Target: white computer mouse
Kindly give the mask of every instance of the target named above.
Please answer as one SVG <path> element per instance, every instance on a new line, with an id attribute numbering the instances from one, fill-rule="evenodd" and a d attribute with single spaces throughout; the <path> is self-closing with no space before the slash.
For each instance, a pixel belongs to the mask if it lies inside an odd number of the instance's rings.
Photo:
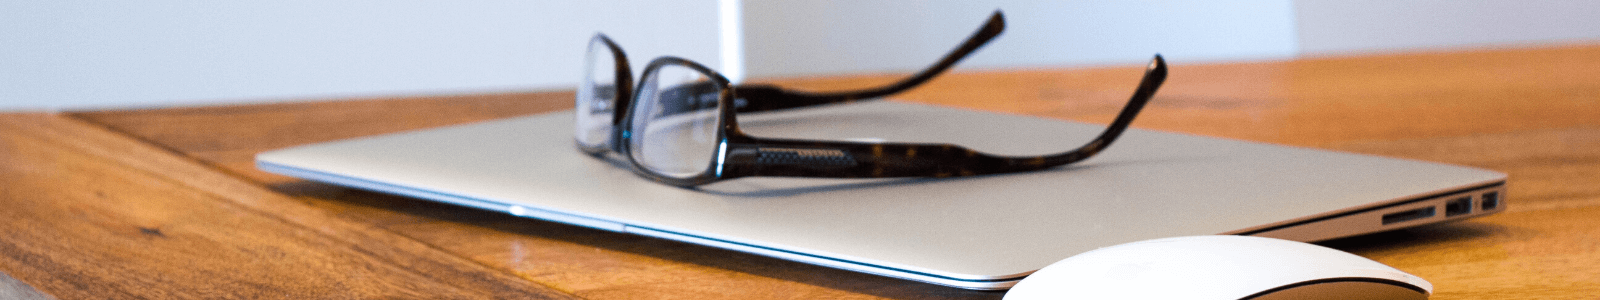
<path id="1" fill-rule="evenodd" d="M 1006 300 L 1047 299 L 1425 299 L 1432 293 L 1432 284 L 1423 279 L 1369 259 L 1345 252 L 1312 244 L 1264 237 L 1216 235 L 1167 238 L 1135 242 L 1102 248 L 1076 255 L 1048 266 L 1026 277 L 1004 295 Z"/>

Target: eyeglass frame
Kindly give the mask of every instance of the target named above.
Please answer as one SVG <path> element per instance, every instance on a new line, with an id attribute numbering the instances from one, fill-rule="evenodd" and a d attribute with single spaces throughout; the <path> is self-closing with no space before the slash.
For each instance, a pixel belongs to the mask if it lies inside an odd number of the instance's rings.
<path id="1" fill-rule="evenodd" d="M 770 85 L 735 85 L 736 94 L 743 97 L 735 100 L 748 100 L 735 103 L 739 112 L 762 112 L 822 105 L 847 103 L 859 100 L 873 100 L 880 97 L 899 93 L 924 83 L 952 67 L 961 60 L 994 39 L 1004 30 L 1005 24 L 1003 14 L 996 10 L 983 26 L 961 44 L 928 68 L 894 83 L 879 87 L 850 91 L 822 93 L 789 90 Z M 615 99 L 629 101 L 629 106 L 613 106 L 620 110 L 613 114 L 613 127 L 621 125 L 626 112 L 630 110 L 634 94 L 638 89 L 634 86 L 630 63 L 620 46 L 603 33 L 597 33 L 591 40 L 591 47 L 597 43 L 607 48 L 613 55 Z M 608 147 L 590 147 L 578 140 L 578 147 L 585 152 L 594 155 L 602 155 L 609 151 L 620 151 L 619 140 L 614 138 L 607 141 Z M 769 101 L 754 101 L 760 99 Z"/>
<path id="2" fill-rule="evenodd" d="M 845 103 L 896 94 L 922 84 L 941 73 L 997 36 L 1004 28 L 1003 15 L 997 10 L 985 25 L 954 50 L 929 68 L 895 83 L 875 88 L 833 93 L 816 93 L 788 90 L 768 85 L 733 85 L 725 76 L 698 63 L 678 57 L 666 56 L 652 60 L 643 71 L 638 86 L 634 86 L 625 53 L 605 35 L 597 34 L 591 41 L 591 47 L 596 43 L 604 44 L 612 53 L 616 68 L 616 101 L 629 100 L 625 106 L 614 105 L 612 128 L 606 146 L 590 147 L 577 140 L 579 150 L 599 158 L 613 151 L 627 158 L 634 172 L 648 179 L 670 185 L 689 188 L 719 181 L 752 176 L 851 178 L 925 177 L 949 177 L 1034 171 L 1078 162 L 1094 156 L 1105 149 L 1121 135 L 1158 89 L 1167 76 L 1166 64 L 1159 54 L 1155 55 L 1131 98 L 1106 130 L 1083 146 L 1060 153 L 1034 156 L 1006 156 L 983 153 L 953 144 L 936 144 L 808 140 L 753 137 L 738 129 L 736 113 L 779 110 L 821 105 Z M 702 75 L 717 90 L 718 112 L 716 128 L 717 152 L 709 167 L 692 177 L 674 177 L 654 172 L 637 160 L 631 149 L 633 118 L 642 96 L 637 94 L 658 70 L 667 66 L 686 67 Z"/>

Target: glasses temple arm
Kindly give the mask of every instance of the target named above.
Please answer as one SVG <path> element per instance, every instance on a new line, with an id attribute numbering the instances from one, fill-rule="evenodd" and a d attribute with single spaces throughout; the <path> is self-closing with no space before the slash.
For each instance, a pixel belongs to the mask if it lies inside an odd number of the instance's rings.
<path id="1" fill-rule="evenodd" d="M 1140 84 L 1131 99 L 1108 128 L 1094 140 L 1076 149 L 1052 155 L 1018 157 L 993 155 L 950 144 L 932 144 L 829 142 L 776 139 L 760 139 L 745 137 L 730 142 L 724 179 L 751 176 L 829 177 L 836 178 L 933 177 L 949 177 L 1029 171 L 1069 164 L 1084 160 L 1101 152 L 1123 133 L 1164 81 L 1167 73 L 1164 61 L 1158 54 L 1147 69 Z"/>
<path id="2" fill-rule="evenodd" d="M 749 100 L 736 103 L 738 112 L 768 111 L 818 105 L 848 102 L 863 99 L 871 99 L 899 93 L 924 83 L 949 69 L 999 35 L 1006 28 L 1003 13 L 997 10 L 982 27 L 960 45 L 931 66 L 911 76 L 894 83 L 879 87 L 850 91 L 821 93 L 787 90 L 769 85 L 746 85 L 735 87 L 735 96 Z"/>
<path id="3" fill-rule="evenodd" d="M 1167 76 L 1167 66 L 1162 57 L 1158 53 L 1148 65 L 1139 85 L 1129 101 L 1105 130 L 1093 140 L 1076 149 L 1056 155 L 1051 155 L 1044 158 L 1049 165 L 1061 165 L 1068 164 L 1083 160 L 1093 156 L 1104 150 L 1126 130 L 1164 82 Z"/>

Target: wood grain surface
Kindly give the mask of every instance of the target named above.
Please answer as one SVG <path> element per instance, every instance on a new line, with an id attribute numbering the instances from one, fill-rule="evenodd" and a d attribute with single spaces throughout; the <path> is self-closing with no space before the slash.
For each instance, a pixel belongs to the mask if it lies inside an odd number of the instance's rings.
<path id="1" fill-rule="evenodd" d="M 157 148 L 79 121 L 52 115 L 14 114 L 0 117 L 0 181 L 6 185 L 0 196 L 5 205 L 0 212 L 0 268 L 19 280 L 55 296 L 74 299 L 173 298 L 568 298 L 565 294 L 398 235 L 334 217 L 321 210 Z"/>
<path id="2" fill-rule="evenodd" d="M 571 105 L 571 91 L 470 96 L 346 100 L 327 102 L 67 113 L 61 115 L 13 114 L 0 117 L 0 205 L 0 271 L 47 294 L 68 299 L 114 296 L 163 298 L 266 297 L 526 298 L 530 296 L 608 299 L 897 298 L 998 298 L 1001 293 L 965 291 L 648 238 L 612 233 L 301 181 L 254 170 L 253 153 L 295 145 L 566 109 Z M 1594 299 L 1600 291 L 1600 129 L 1600 46 L 1579 46 L 1316 58 L 1274 62 L 1217 64 L 1172 63 L 1171 78 L 1133 127 L 1468 165 L 1510 173 L 1507 212 L 1473 220 L 1330 241 L 1322 244 L 1363 255 L 1431 280 L 1436 286 L 1435 299 Z M 1139 80 L 1139 66 L 1115 68 L 1014 70 L 952 73 L 896 99 L 1087 122 L 1108 122 Z M 838 90 L 892 81 L 896 75 L 759 80 L 803 89 Z"/>

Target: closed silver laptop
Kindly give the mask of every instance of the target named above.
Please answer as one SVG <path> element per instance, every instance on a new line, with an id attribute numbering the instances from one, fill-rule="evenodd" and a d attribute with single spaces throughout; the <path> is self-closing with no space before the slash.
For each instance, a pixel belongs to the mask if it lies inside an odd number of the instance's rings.
<path id="1" fill-rule="evenodd" d="M 1238 234 L 1315 241 L 1475 217 L 1504 210 L 1505 174 L 1476 168 L 1133 129 L 1100 155 L 1079 163 L 1036 172 L 953 178 L 837 179 L 744 178 L 688 189 L 654 183 L 631 173 L 622 158 L 597 159 L 574 149 L 571 111 L 302 146 L 258 154 L 256 163 L 261 170 L 318 181 L 497 211 L 530 218 L 693 243 L 843 269 L 969 289 L 1005 289 L 1032 272 L 1064 258 L 1099 247 L 1152 238 L 1209 234 Z M 952 143 L 995 154 L 1032 155 L 1060 152 L 1092 139 L 1104 126 L 890 101 L 873 102 L 738 116 L 742 129 L 754 136 L 837 140 Z"/>

